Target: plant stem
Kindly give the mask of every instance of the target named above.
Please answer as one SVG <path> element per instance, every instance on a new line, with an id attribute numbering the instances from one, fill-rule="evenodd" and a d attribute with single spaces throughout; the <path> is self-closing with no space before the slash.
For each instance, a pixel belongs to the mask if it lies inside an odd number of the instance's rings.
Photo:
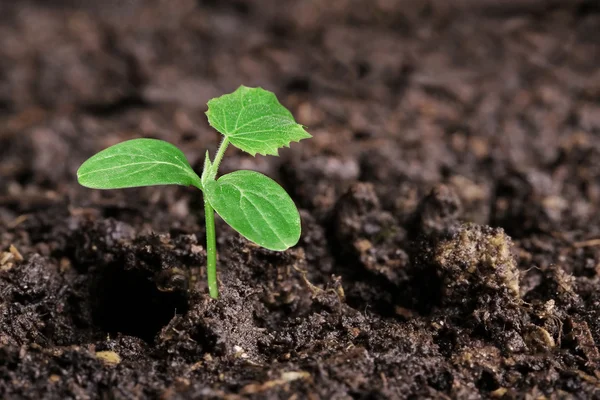
<path id="1" fill-rule="evenodd" d="M 210 297 L 217 299 L 219 294 L 218 289 L 217 273 L 216 269 L 217 255 L 216 244 L 215 221 L 215 213 L 213 208 L 208 201 L 205 194 L 204 197 L 205 217 L 206 231 L 207 253 L 207 278 Z M 226 136 L 221 143 L 217 152 L 211 168 L 207 175 L 209 181 L 215 180 L 219 165 L 226 151 L 229 141 Z"/>
<path id="2" fill-rule="evenodd" d="M 212 170 L 210 175 L 210 179 L 213 180 L 215 179 L 217 174 L 218 168 L 224 155 L 229 143 L 229 139 L 225 136 L 218 149 L 215 157 L 212 163 Z"/>
<path id="3" fill-rule="evenodd" d="M 207 256 L 207 277 L 209 292 L 210 296 L 214 299 L 217 299 L 219 294 L 218 287 L 216 267 L 217 256 L 216 245 L 215 223 L 214 210 L 204 195 L 205 218 L 206 228 Z"/>

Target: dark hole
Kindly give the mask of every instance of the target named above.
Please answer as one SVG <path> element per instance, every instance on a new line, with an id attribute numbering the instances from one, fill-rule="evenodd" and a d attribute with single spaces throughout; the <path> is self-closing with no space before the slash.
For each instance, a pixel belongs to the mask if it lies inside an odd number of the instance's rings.
<path id="1" fill-rule="evenodd" d="M 112 334 L 121 333 L 138 337 L 148 342 L 152 342 L 155 336 L 173 317 L 176 313 L 181 314 L 186 312 L 188 308 L 187 299 L 185 293 L 180 291 L 164 292 L 158 290 L 155 283 L 144 270 L 125 270 L 121 263 L 115 263 L 102 268 L 102 274 L 92 289 L 92 316 L 95 324 L 105 331 Z"/>
<path id="2" fill-rule="evenodd" d="M 489 392 L 496 390 L 500 387 L 498 383 L 493 374 L 488 371 L 483 371 L 477 383 L 478 388 L 482 391 Z"/>
<path id="3" fill-rule="evenodd" d="M 30 169 L 25 169 L 20 171 L 16 174 L 15 179 L 18 183 L 24 186 L 34 181 L 34 176 L 35 178 L 34 172 Z"/>

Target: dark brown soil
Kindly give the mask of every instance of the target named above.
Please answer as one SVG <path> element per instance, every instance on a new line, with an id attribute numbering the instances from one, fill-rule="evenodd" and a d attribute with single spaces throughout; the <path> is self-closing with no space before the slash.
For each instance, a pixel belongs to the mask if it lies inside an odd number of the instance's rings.
<path id="1" fill-rule="evenodd" d="M 436 1 L 264 0 L 38 1 L 0 2 L 0 399 L 223 399 L 600 398 L 600 8 L 595 0 Z M 284 184 L 302 210 L 303 234 L 299 246 L 280 254 L 255 247 L 218 220 L 220 300 L 207 296 L 202 201 L 199 191 L 179 186 L 96 192 L 78 186 L 74 171 L 88 156 L 116 142 L 137 137 L 155 137 L 179 145 L 199 171 L 205 150 L 214 151 L 220 136 L 209 128 L 204 115 L 206 101 L 242 84 L 272 89 L 315 137 L 281 152 L 281 157 L 251 157 L 230 149 L 221 172 L 241 168 L 261 170 Z"/>

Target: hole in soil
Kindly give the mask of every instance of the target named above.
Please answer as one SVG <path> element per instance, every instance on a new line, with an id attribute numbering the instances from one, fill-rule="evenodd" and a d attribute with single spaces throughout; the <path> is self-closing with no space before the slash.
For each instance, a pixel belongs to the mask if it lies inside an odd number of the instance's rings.
<path id="1" fill-rule="evenodd" d="M 20 185 L 25 186 L 34 181 L 35 175 L 34 177 L 34 172 L 30 169 L 20 170 L 15 176 L 15 179 Z"/>
<path id="2" fill-rule="evenodd" d="M 488 392 L 494 391 L 500 387 L 496 379 L 493 374 L 488 371 L 483 371 L 480 378 L 477 382 L 477 386 L 481 391 Z"/>
<path id="3" fill-rule="evenodd" d="M 188 308 L 187 299 L 184 292 L 177 291 L 169 292 L 161 292 L 146 271 L 140 270 L 125 270 L 122 265 L 115 263 L 104 268 L 101 276 L 92 288 L 92 316 L 95 324 L 105 331 L 114 334 L 118 332 L 138 337 L 148 342 L 152 342 L 155 336 L 163 326 L 167 325 L 176 313 L 181 314 L 186 312 Z"/>

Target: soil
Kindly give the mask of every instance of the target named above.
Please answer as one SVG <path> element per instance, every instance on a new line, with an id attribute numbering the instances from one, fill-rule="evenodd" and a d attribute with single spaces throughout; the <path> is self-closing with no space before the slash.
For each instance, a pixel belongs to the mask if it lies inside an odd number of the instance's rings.
<path id="1" fill-rule="evenodd" d="M 563 1 L 372 1 L 268 0 L 39 1 L 0 2 L 0 399 L 211 399 L 600 398 L 600 8 L 595 0 Z M 230 149 L 221 172 L 242 168 L 262 171 L 282 183 L 301 209 L 303 232 L 299 245 L 281 254 L 257 248 L 218 220 L 220 300 L 209 299 L 205 279 L 205 239 L 201 193 L 189 187 L 161 187 L 108 191 L 87 190 L 76 183 L 75 170 L 88 157 L 113 143 L 140 136 L 167 140 L 181 147 L 199 173 L 205 150 L 215 151 L 220 136 L 209 128 L 204 113 L 207 99 L 233 90 L 240 84 L 270 88 L 314 136 L 272 157 L 252 157 Z"/>

